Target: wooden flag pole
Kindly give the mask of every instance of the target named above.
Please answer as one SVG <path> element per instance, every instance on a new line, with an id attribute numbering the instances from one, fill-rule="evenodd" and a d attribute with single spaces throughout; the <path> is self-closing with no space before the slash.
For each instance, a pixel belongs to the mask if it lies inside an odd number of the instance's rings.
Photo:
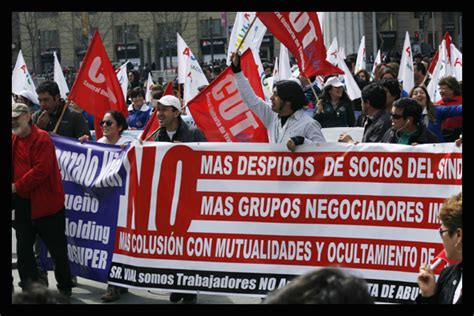
<path id="1" fill-rule="evenodd" d="M 238 53 L 243 44 L 253 25 L 256 20 L 257 16 L 255 15 L 249 27 L 244 35 L 244 36 L 239 44 L 239 45 L 236 50 L 236 53 Z"/>
<path id="2" fill-rule="evenodd" d="M 318 102 L 318 97 L 316 92 L 313 86 L 313 82 L 311 82 L 311 80 L 307 77 L 305 75 L 305 77 L 308 81 L 310 83 L 310 87 L 316 99 L 316 102 Z"/>
<path id="3" fill-rule="evenodd" d="M 68 99 L 65 103 L 60 116 L 57 122 L 55 127 L 52 132 L 52 133 L 56 133 L 60 123 L 64 115 L 66 109 L 69 105 L 70 101 Z"/>

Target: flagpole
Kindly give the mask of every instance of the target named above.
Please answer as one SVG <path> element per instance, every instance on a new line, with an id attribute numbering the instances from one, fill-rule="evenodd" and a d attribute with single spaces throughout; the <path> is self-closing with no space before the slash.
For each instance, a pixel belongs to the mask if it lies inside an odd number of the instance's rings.
<path id="1" fill-rule="evenodd" d="M 315 90 L 313 86 L 313 82 L 311 82 L 311 80 L 307 77 L 305 75 L 305 77 L 308 81 L 309 83 L 310 81 L 310 87 L 316 99 L 316 103 L 318 100 L 318 98 Z"/>
<path id="2" fill-rule="evenodd" d="M 257 16 L 255 15 L 251 23 L 238 46 L 236 50 L 237 54 L 238 53 L 243 44 L 253 25 L 256 20 Z"/>
<path id="3" fill-rule="evenodd" d="M 69 104 L 70 101 L 68 99 L 65 103 L 64 107 L 63 108 L 60 116 L 57 122 L 55 127 L 52 132 L 53 133 L 55 134 L 56 133 L 60 123 L 64 115 L 66 109 L 69 105 Z"/>

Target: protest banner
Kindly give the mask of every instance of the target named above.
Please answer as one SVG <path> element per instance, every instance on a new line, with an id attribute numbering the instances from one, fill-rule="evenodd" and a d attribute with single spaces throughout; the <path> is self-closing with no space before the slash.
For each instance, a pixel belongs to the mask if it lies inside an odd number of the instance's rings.
<path id="1" fill-rule="evenodd" d="M 77 140 L 71 138 L 52 135 L 56 150 L 56 155 L 59 165 L 64 186 L 65 196 L 66 235 L 68 244 L 67 249 L 71 273 L 78 276 L 106 283 L 112 257 L 119 204 L 120 199 L 125 193 L 125 185 L 127 176 L 122 164 L 123 157 L 127 151 L 118 146 L 89 142 L 82 144 Z M 53 262 L 48 258 L 46 248 L 42 244 L 41 251 L 42 266 L 51 270 Z"/>
<path id="2" fill-rule="evenodd" d="M 452 144 L 408 146 L 385 144 L 304 144 L 296 155 L 287 151 L 283 144 L 192 143 L 188 144 L 148 143 L 143 146 L 131 146 L 124 161 L 128 176 L 126 185 L 128 196 L 119 207 L 114 253 L 108 282 L 116 285 L 155 290 L 261 296 L 285 284 L 295 276 L 323 267 L 336 266 L 353 272 L 367 280 L 371 294 L 378 302 L 409 303 L 419 294 L 416 279 L 420 265 L 431 261 L 443 249 L 437 230 L 440 224 L 437 214 L 446 198 L 461 191 L 462 173 L 461 150 Z"/>

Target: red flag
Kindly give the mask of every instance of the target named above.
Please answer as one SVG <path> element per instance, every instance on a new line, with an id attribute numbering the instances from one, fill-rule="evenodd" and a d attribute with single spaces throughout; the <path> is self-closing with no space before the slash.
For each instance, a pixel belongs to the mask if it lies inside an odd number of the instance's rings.
<path id="1" fill-rule="evenodd" d="M 256 63 L 251 49 L 247 49 L 241 56 L 241 68 L 243 72 L 256 94 L 258 96 L 264 100 L 265 98 L 258 70 L 258 67 Z"/>
<path id="2" fill-rule="evenodd" d="M 307 77 L 318 75 L 341 74 L 345 74 L 342 70 L 326 61 L 326 51 L 318 18 L 316 12 L 257 12 L 256 15 L 277 38 L 289 49 L 297 61 L 300 71 Z"/>
<path id="3" fill-rule="evenodd" d="M 242 99 L 238 90 L 233 73 L 229 66 L 224 71 L 196 96 L 188 102 L 188 107 L 191 112 L 196 124 L 204 133 L 208 141 L 215 142 L 268 142 L 267 130 L 261 121 L 248 107 Z"/>
<path id="4" fill-rule="evenodd" d="M 147 123 L 143 131 L 140 135 L 140 139 L 142 140 L 146 140 L 159 129 L 159 122 L 156 115 L 156 107 L 151 113 L 150 118 Z M 167 83 L 163 96 L 166 95 L 174 95 L 173 84 L 171 80 Z"/>
<path id="5" fill-rule="evenodd" d="M 440 274 L 439 273 L 445 266 L 450 265 L 454 265 L 460 262 L 453 260 L 449 260 L 446 256 L 446 252 L 444 248 L 438 255 L 434 257 L 431 265 L 435 273 Z"/>
<path id="6" fill-rule="evenodd" d="M 112 109 L 120 111 L 125 117 L 129 117 L 122 90 L 117 78 L 113 67 L 109 59 L 98 32 L 96 30 L 90 44 L 68 97 L 72 101 L 89 113 L 95 117 L 95 122 L 101 121 L 106 111 Z M 102 133 L 95 123 L 96 129 L 95 131 L 97 139 L 101 137 Z"/>
<path id="7" fill-rule="evenodd" d="M 173 84 L 172 80 L 169 80 L 166 86 L 165 92 L 164 90 L 163 96 L 166 95 L 174 95 Z"/>
<path id="8" fill-rule="evenodd" d="M 433 74 L 433 72 L 436 66 L 439 56 L 439 52 L 440 48 L 439 47 L 435 54 L 427 70 L 427 71 L 429 74 Z"/>
<path id="9" fill-rule="evenodd" d="M 445 44 L 446 42 L 447 58 L 447 62 L 450 63 L 451 59 L 451 47 L 450 49 L 451 43 L 451 37 L 447 31 L 444 36 Z M 439 56 L 439 51 L 441 47 L 441 44 L 440 46 L 433 57 L 431 62 L 427 70 L 430 75 L 434 73 L 433 72 L 436 66 Z"/>

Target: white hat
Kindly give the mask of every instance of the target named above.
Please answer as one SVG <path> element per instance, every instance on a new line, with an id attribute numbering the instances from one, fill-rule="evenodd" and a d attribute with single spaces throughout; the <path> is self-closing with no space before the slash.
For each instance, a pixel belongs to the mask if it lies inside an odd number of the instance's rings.
<path id="1" fill-rule="evenodd" d="M 343 87 L 344 85 L 339 79 L 337 76 L 335 76 L 328 79 L 324 86 L 328 86 L 330 85 L 334 87 Z"/>
<path id="2" fill-rule="evenodd" d="M 163 105 L 166 106 L 170 106 L 174 107 L 178 110 L 181 111 L 181 104 L 178 98 L 174 96 L 170 95 L 166 95 L 164 96 L 158 100 L 158 103 Z"/>
<path id="3" fill-rule="evenodd" d="M 29 109 L 27 105 L 23 103 L 14 103 L 12 106 L 12 118 L 16 118 L 20 116 L 23 113 L 28 113 L 29 111 Z"/>
<path id="4" fill-rule="evenodd" d="M 39 102 L 36 95 L 32 91 L 28 90 L 22 90 L 18 95 L 23 97 L 27 99 L 33 103 L 38 104 L 39 104 Z"/>

